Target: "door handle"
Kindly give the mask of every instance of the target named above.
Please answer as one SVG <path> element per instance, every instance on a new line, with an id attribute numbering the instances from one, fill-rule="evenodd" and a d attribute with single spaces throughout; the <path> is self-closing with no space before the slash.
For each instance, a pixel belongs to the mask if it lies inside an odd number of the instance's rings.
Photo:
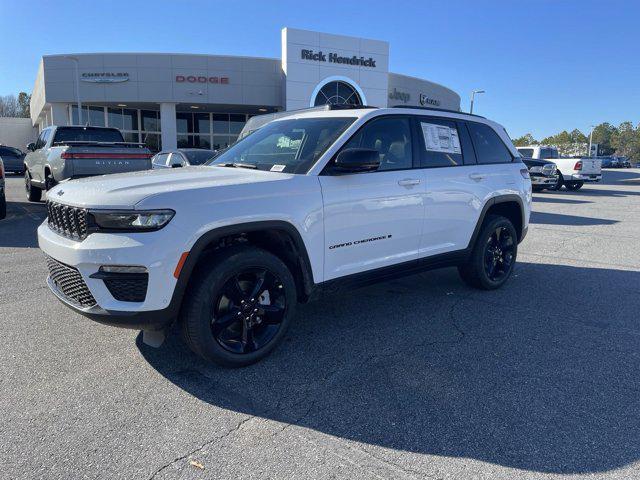
<path id="1" fill-rule="evenodd" d="M 472 173 L 470 175 L 469 173 L 469 178 L 474 180 L 479 181 L 484 179 L 488 176 L 486 174 Z"/>
<path id="2" fill-rule="evenodd" d="M 420 179 L 404 179 L 398 181 L 398 185 L 403 186 L 412 186 L 420 184 Z"/>

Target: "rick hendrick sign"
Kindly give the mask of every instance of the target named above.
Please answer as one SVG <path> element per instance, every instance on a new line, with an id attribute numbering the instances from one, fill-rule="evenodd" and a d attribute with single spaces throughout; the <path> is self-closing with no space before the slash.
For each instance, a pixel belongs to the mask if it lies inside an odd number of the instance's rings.
<path id="1" fill-rule="evenodd" d="M 334 53 L 330 53 L 326 54 L 321 51 L 315 53 L 313 50 L 301 49 L 301 58 L 305 60 L 343 64 L 362 66 L 376 68 L 376 61 L 372 57 L 367 58 L 360 56 L 344 57 Z"/>

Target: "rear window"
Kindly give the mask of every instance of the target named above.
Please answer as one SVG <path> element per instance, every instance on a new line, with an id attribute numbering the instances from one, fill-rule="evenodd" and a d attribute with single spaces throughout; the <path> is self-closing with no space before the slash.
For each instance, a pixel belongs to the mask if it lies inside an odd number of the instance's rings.
<path id="1" fill-rule="evenodd" d="M 541 148 L 540 151 L 540 159 L 555 159 L 559 158 L 557 149 L 553 148 Z"/>
<path id="2" fill-rule="evenodd" d="M 493 129 L 489 126 L 484 124 L 469 122 L 468 127 L 475 148 L 478 164 L 511 163 L 513 159 L 510 152 L 504 143 Z"/>
<path id="3" fill-rule="evenodd" d="M 55 135 L 53 143 L 56 144 L 63 144 L 67 142 L 79 141 L 84 142 L 124 142 L 121 132 L 115 129 L 98 129 L 87 127 L 65 127 L 57 129 Z"/>
<path id="4" fill-rule="evenodd" d="M 215 152 L 207 150 L 202 150 L 198 151 L 181 151 L 187 157 L 189 164 L 194 165 L 200 165 L 212 158 L 215 154 Z"/>
<path id="5" fill-rule="evenodd" d="M 532 158 L 533 156 L 534 150 L 531 148 L 518 148 L 519 153 L 524 157 L 527 158 Z"/>

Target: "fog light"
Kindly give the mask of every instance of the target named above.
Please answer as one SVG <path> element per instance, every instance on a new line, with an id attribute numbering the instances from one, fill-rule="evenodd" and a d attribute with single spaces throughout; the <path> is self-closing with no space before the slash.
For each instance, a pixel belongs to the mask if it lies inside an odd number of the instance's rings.
<path id="1" fill-rule="evenodd" d="M 137 266 L 115 265 L 102 265 L 99 270 L 106 273 L 147 273 L 146 267 L 142 266 Z"/>

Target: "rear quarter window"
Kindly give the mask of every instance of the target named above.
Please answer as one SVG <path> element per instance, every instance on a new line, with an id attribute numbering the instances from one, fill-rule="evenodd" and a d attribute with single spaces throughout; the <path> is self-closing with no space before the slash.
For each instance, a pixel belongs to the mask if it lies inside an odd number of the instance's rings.
<path id="1" fill-rule="evenodd" d="M 513 159 L 512 154 L 498 135 L 489 125 L 479 123 L 468 122 L 468 128 L 476 153 L 478 164 L 512 163 Z"/>

